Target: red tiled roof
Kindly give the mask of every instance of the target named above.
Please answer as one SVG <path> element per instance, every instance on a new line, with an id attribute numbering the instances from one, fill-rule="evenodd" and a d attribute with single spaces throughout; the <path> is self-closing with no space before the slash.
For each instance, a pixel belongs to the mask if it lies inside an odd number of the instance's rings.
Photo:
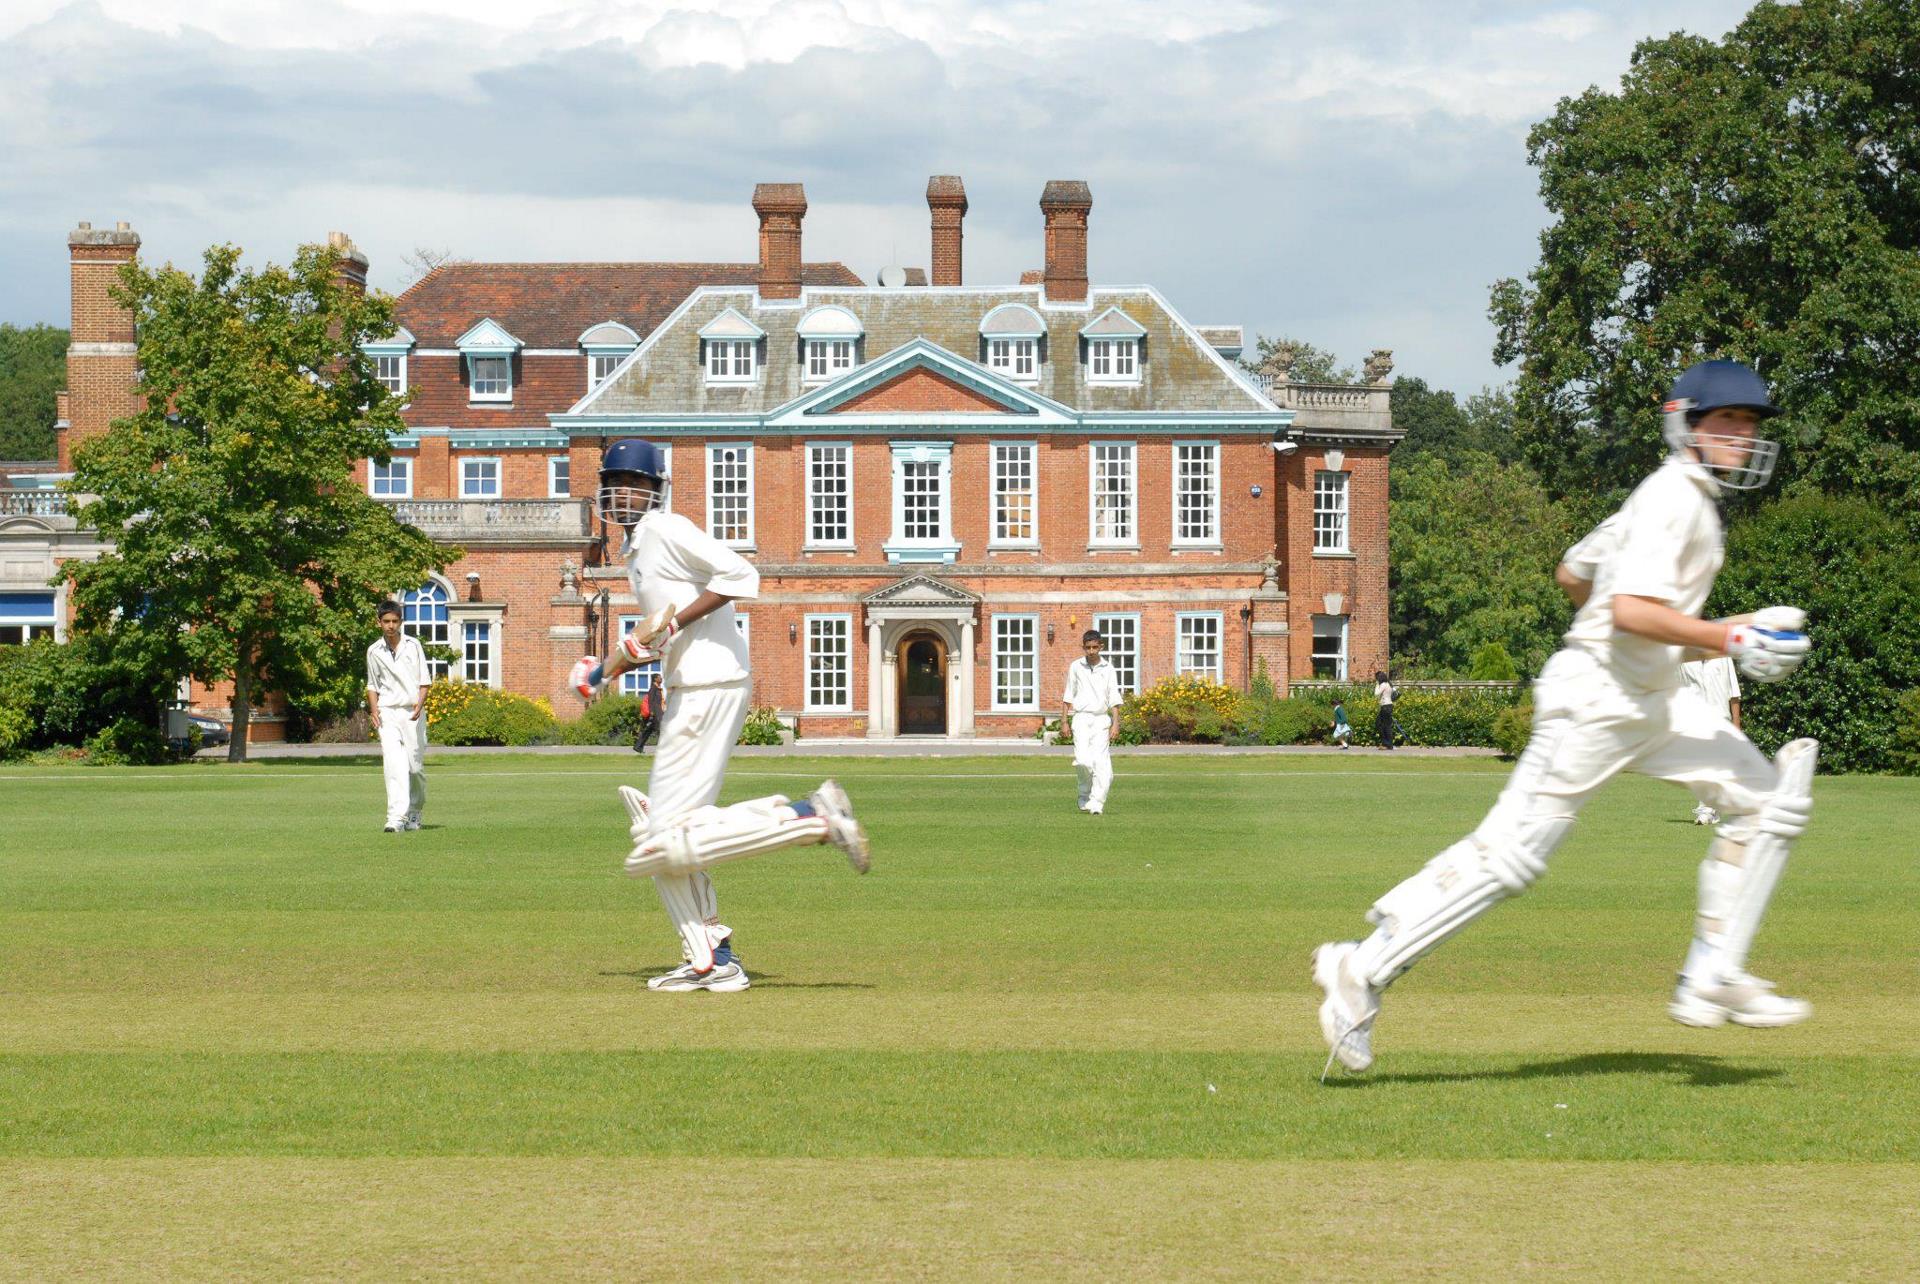
<path id="1" fill-rule="evenodd" d="M 708 285 L 753 285 L 758 279 L 757 263 L 466 263 L 441 265 L 403 292 L 396 302 L 396 318 L 423 348 L 447 348 L 481 319 L 491 317 L 529 348 L 571 348 L 589 326 L 611 319 L 624 323 L 643 338 L 697 287 Z M 802 266 L 802 283 L 811 286 L 858 286 L 864 283 L 842 263 L 812 263 Z"/>

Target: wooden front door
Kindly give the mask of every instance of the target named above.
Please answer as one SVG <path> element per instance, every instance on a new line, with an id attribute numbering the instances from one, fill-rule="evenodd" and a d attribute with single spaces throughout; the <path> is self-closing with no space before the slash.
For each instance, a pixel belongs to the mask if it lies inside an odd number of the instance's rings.
<path id="1" fill-rule="evenodd" d="M 901 640 L 897 657 L 900 734 L 947 734 L 946 688 L 947 684 L 947 652 L 943 640 L 930 633 L 912 633 Z"/>

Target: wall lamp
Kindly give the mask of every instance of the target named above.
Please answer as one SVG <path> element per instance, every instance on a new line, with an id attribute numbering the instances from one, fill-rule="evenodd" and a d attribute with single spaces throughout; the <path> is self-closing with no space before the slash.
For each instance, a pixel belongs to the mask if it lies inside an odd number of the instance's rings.
<path id="1" fill-rule="evenodd" d="M 789 641 L 791 645 L 797 642 L 797 636 L 798 632 L 797 623 L 790 620 L 788 626 Z"/>
<path id="2" fill-rule="evenodd" d="M 1054 643 L 1055 633 L 1055 628 L 1053 623 L 1049 621 L 1046 627 L 1046 639 L 1049 644 Z"/>
<path id="3" fill-rule="evenodd" d="M 476 602 L 481 600 L 480 585 L 480 574 L 476 571 L 468 571 L 465 576 L 468 586 L 468 600 Z"/>

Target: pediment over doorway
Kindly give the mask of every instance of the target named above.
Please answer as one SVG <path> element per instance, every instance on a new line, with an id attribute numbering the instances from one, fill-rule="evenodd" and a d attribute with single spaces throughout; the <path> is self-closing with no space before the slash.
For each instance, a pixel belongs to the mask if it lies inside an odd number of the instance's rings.
<path id="1" fill-rule="evenodd" d="M 927 575 L 917 574 L 907 577 L 869 593 L 863 600 L 870 611 L 881 610 L 896 613 L 927 608 L 948 609 L 962 608 L 970 611 L 979 605 L 982 598 L 957 586 Z"/>

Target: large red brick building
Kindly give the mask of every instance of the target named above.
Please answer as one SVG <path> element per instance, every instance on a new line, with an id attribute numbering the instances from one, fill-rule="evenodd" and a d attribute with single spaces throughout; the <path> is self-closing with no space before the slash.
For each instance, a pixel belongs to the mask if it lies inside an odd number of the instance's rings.
<path id="1" fill-rule="evenodd" d="M 458 677 L 571 703 L 565 671 L 582 651 L 604 652 L 632 615 L 618 539 L 591 514 L 599 457 L 607 441 L 641 435 L 668 448 L 673 506 L 759 565 L 762 596 L 741 611 L 753 658 L 757 695 L 812 735 L 1026 735 L 1057 706 L 1081 630 L 1099 626 L 1130 689 L 1185 671 L 1243 686 L 1263 661 L 1274 682 L 1369 671 L 1386 660 L 1388 387 L 1386 353 L 1374 354 L 1364 385 L 1311 385 L 1239 369 L 1240 329 L 1192 324 L 1154 287 L 1092 284 L 1086 271 L 1091 195 L 1083 182 L 1047 183 L 1035 236 L 1045 267 L 1014 284 L 972 285 L 962 279 L 965 191 L 957 177 L 930 180 L 931 273 L 886 268 L 871 285 L 841 264 L 802 262 L 805 195 L 798 184 L 761 184 L 753 196 L 761 227 L 756 263 L 447 264 L 398 297 L 396 335 L 368 349 L 408 405 L 391 464 L 357 466 L 368 491 L 465 555 L 427 586 L 403 586 L 411 630 L 453 649 Z M 132 328 L 104 296 L 106 275 L 139 244 L 124 230 L 74 232 L 74 335 L 60 449 L 126 411 Z M 347 271 L 363 281 L 367 261 L 341 237 Z"/>

